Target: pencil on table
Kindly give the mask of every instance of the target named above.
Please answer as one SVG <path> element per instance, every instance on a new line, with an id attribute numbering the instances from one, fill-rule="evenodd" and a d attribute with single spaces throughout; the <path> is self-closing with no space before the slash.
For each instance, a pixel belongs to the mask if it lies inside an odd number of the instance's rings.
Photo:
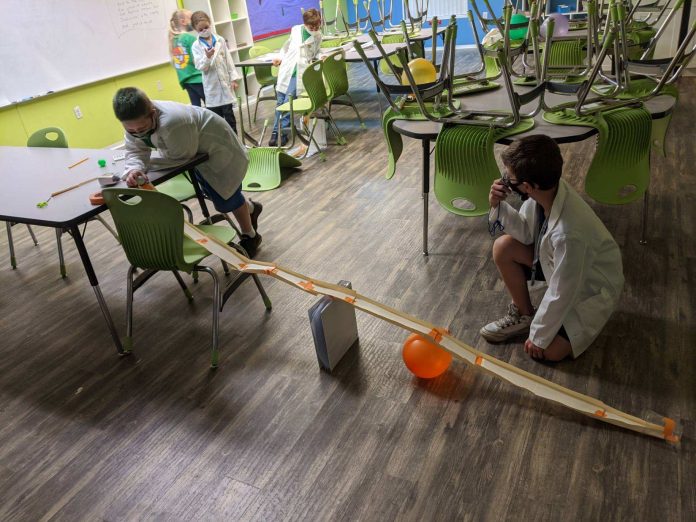
<path id="1" fill-rule="evenodd" d="M 71 169 L 83 163 L 89 159 L 89 157 L 87 157 L 69 166 L 68 168 Z"/>

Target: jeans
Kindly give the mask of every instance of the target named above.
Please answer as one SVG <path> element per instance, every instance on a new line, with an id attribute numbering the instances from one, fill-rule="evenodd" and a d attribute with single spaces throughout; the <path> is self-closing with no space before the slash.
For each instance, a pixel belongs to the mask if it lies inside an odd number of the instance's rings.
<path id="1" fill-rule="evenodd" d="M 297 96 L 297 79 L 295 75 L 290 80 L 287 92 L 277 92 L 277 107 L 288 102 L 291 95 L 294 100 Z M 278 131 L 278 124 L 280 122 L 282 132 L 289 128 L 290 124 L 290 113 L 288 112 L 283 113 L 282 118 L 280 112 L 276 111 L 275 116 L 273 129 L 272 133 L 277 135 Z"/>
<path id="2" fill-rule="evenodd" d="M 200 107 L 201 105 L 201 101 L 205 101 L 204 89 L 202 83 L 185 83 L 184 87 L 188 94 L 192 105 Z"/>
<path id="3" fill-rule="evenodd" d="M 224 118 L 230 126 L 235 134 L 237 134 L 237 129 L 236 118 L 234 112 L 234 108 L 233 104 L 224 105 L 215 107 L 206 107 L 211 111 Z"/>

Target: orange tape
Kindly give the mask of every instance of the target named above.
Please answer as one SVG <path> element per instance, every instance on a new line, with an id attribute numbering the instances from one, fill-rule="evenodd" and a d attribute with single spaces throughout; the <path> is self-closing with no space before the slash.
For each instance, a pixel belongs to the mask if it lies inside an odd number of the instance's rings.
<path id="1" fill-rule="evenodd" d="M 431 330 L 428 335 L 434 339 L 435 341 L 439 343 L 442 339 L 442 338 L 445 333 L 450 334 L 449 330 L 442 328 L 438 328 L 436 327 Z"/>
<path id="2" fill-rule="evenodd" d="M 244 263 L 240 263 L 239 265 L 239 269 L 241 270 L 245 270 L 248 266 L 248 264 Z"/>
<path id="3" fill-rule="evenodd" d="M 208 243 L 208 239 L 206 238 L 201 238 L 196 240 L 196 242 L 200 244 L 204 244 Z"/>
<path id="4" fill-rule="evenodd" d="M 597 410 L 596 412 L 595 410 L 595 415 L 602 418 L 607 417 L 607 414 L 605 410 Z"/>
<path id="5" fill-rule="evenodd" d="M 345 301 L 351 304 L 355 303 L 356 299 L 354 297 L 348 296 L 344 298 Z"/>
<path id="6" fill-rule="evenodd" d="M 476 365 L 482 366 L 483 361 L 484 361 L 483 357 L 479 355 L 479 356 L 476 357 L 475 362 Z"/>
<path id="7" fill-rule="evenodd" d="M 676 426 L 676 422 L 670 418 L 664 417 L 663 420 L 665 424 L 664 425 L 663 435 L 664 439 L 670 442 L 674 442 L 675 443 L 679 441 L 679 437 L 673 433 Z"/>
<path id="8" fill-rule="evenodd" d="M 314 290 L 314 286 L 312 282 L 308 281 L 304 281 L 299 283 L 299 286 L 308 291 L 312 291 Z"/>
<path id="9" fill-rule="evenodd" d="M 272 267 L 274 268 L 266 269 L 265 272 L 268 276 L 269 275 L 277 273 L 278 271 L 277 267 Z"/>

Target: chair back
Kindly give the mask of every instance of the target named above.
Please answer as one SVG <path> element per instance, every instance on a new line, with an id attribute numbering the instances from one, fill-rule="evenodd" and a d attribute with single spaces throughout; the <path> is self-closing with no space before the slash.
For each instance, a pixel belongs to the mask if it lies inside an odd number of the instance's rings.
<path id="1" fill-rule="evenodd" d="M 323 75 L 324 66 L 322 61 L 317 61 L 307 66 L 302 77 L 304 88 L 312 104 L 311 112 L 313 112 L 319 108 L 324 106 L 328 101 L 328 97 L 326 88 L 324 84 Z"/>
<path id="2" fill-rule="evenodd" d="M 43 147 L 64 148 L 68 148 L 68 143 L 63 130 L 57 127 L 46 127 L 35 132 L 28 138 L 27 145 L 29 147 Z"/>
<path id="3" fill-rule="evenodd" d="M 145 269 L 164 270 L 180 270 L 190 272 L 192 266 L 185 263 L 183 256 L 183 227 L 184 219 L 181 205 L 174 199 L 167 195 L 154 191 L 138 189 L 110 188 L 101 191 L 116 226 L 123 248 L 130 263 L 134 266 Z"/>
<path id="4" fill-rule="evenodd" d="M 273 65 L 255 65 L 253 68 L 257 82 L 262 86 L 275 84 L 276 78 L 273 73 Z M 264 46 L 254 45 L 249 50 L 249 57 L 254 58 L 271 52 L 271 49 Z"/>
<path id="5" fill-rule="evenodd" d="M 326 58 L 323 63 L 323 73 L 327 88 L 329 100 L 348 93 L 349 84 L 344 52 L 340 51 L 333 54 Z"/>

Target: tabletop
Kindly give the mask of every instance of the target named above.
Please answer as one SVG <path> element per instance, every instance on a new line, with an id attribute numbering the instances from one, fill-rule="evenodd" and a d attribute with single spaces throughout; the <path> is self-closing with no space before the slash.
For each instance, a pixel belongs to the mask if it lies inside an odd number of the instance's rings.
<path id="1" fill-rule="evenodd" d="M 502 139 L 500 143 L 508 144 L 513 141 L 529 135 L 538 134 L 547 135 L 559 143 L 570 143 L 584 140 L 596 134 L 597 130 L 591 127 L 558 125 L 546 122 L 541 113 L 534 118 L 535 124 L 533 128 L 528 131 Z M 462 104 L 462 108 L 476 110 L 497 110 L 510 111 L 510 106 L 505 88 L 501 87 L 495 90 L 463 96 L 458 98 Z M 417 139 L 435 140 L 443 124 L 430 121 L 398 120 L 393 123 L 394 130 L 403 135 Z M 662 95 L 649 100 L 644 104 L 654 119 L 662 118 L 672 111 L 676 102 L 673 96 Z M 570 101 L 575 98 L 546 92 L 545 97 L 546 105 L 551 106 Z M 522 108 L 522 112 L 530 112 L 536 101 Z M 515 89 L 521 93 L 531 89 L 525 87 Z"/>
<path id="2" fill-rule="evenodd" d="M 1 146 L 0 151 L 0 182 L 4 188 L 0 192 L 0 221 L 16 222 L 55 227 L 66 227 L 81 223 L 107 209 L 105 205 L 91 205 L 88 196 L 103 189 L 96 180 L 52 198 L 44 208 L 38 208 L 37 203 L 48 200 L 50 194 L 95 177 L 109 173 L 121 175 L 124 168 L 124 161 L 113 161 L 117 155 L 123 155 L 124 150 L 63 148 L 19 147 Z M 148 176 L 154 184 L 164 181 L 207 160 L 207 154 L 199 154 L 194 158 L 172 168 L 148 172 Z M 98 166 L 99 158 L 107 161 L 105 169 Z M 120 182 L 113 187 L 125 187 L 125 182 Z"/>
<path id="3" fill-rule="evenodd" d="M 322 48 L 318 57 L 325 57 L 341 49 L 345 50 L 345 62 L 361 62 L 362 60 L 353 46 L 352 42 L 348 42 L 341 47 L 327 48 Z M 237 67 L 272 65 L 272 60 L 278 56 L 278 52 L 272 52 L 236 63 Z M 366 46 L 362 46 L 368 60 L 380 60 L 382 56 L 374 44 Z M 404 43 L 395 43 L 393 44 L 383 44 L 382 47 L 387 55 L 392 55 L 407 45 Z"/>

